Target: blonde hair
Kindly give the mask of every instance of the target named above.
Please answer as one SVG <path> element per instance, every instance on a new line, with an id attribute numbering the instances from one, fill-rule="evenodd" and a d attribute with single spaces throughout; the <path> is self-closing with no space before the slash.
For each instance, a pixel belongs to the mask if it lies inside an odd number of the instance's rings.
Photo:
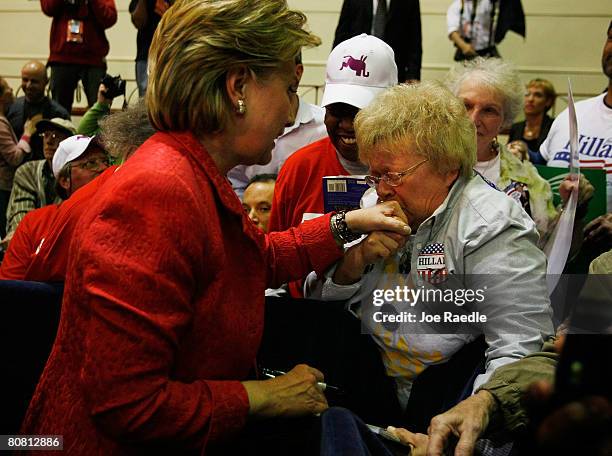
<path id="1" fill-rule="evenodd" d="M 510 62 L 497 58 L 491 58 L 487 59 L 480 57 L 456 66 L 450 70 L 446 78 L 446 84 L 454 94 L 458 95 L 462 85 L 467 80 L 479 82 L 499 96 L 502 100 L 503 120 L 502 128 L 510 127 L 523 106 L 523 98 L 524 90 L 516 67 Z"/>
<path id="2" fill-rule="evenodd" d="M 294 60 L 304 46 L 315 46 L 320 44 L 320 39 L 304 29 L 306 18 L 302 12 L 288 10 L 285 0 L 178 0 L 163 16 L 156 30 L 149 53 L 149 79 L 146 95 L 147 108 L 152 125 L 159 130 L 192 130 L 196 135 L 223 130 L 234 108 L 226 95 L 225 78 L 228 70 L 243 65 L 254 75 L 264 79 L 277 70 L 283 63 Z"/>
<path id="3" fill-rule="evenodd" d="M 534 87 L 541 88 L 549 104 L 548 108 L 545 110 L 547 111 L 554 105 L 557 95 L 556 91 L 553 84 L 548 80 L 539 78 L 535 78 L 528 82 L 526 88 Z"/>
<path id="4" fill-rule="evenodd" d="M 429 159 L 432 166 L 442 174 L 458 170 L 462 176 L 470 177 L 476 160 L 476 136 L 475 127 L 468 117 L 463 103 L 458 99 L 440 82 L 432 81 L 418 84 L 403 84 L 388 89 L 380 95 L 368 106 L 360 111 L 356 116 L 354 126 L 361 161 L 365 163 L 376 153 L 386 153 L 391 155 L 403 153 L 403 148 L 409 143 L 415 146 L 417 154 Z"/>

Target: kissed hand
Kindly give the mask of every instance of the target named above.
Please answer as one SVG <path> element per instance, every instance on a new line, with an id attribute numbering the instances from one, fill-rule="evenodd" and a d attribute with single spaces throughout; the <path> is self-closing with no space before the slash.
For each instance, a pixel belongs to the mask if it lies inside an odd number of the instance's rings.
<path id="1" fill-rule="evenodd" d="M 399 204 L 395 201 L 387 201 L 389 202 L 380 203 L 370 208 L 350 211 L 346 213 L 345 220 L 349 229 L 354 232 L 359 233 L 368 233 L 374 231 L 389 231 L 404 235 L 410 234 L 410 228 L 407 223 L 407 219 Z"/>
<path id="2" fill-rule="evenodd" d="M 344 257 L 339 263 L 333 278 L 334 283 L 341 285 L 347 285 L 358 281 L 367 265 L 376 263 L 379 261 L 384 260 L 395 254 L 406 242 L 407 236 L 391 232 L 376 231 L 369 234 L 368 237 L 358 244 L 353 246 L 346 251 Z"/>

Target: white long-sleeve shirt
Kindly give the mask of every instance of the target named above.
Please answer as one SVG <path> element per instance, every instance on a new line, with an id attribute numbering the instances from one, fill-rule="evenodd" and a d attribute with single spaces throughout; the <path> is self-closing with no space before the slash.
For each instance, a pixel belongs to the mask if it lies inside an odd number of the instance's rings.
<path id="1" fill-rule="evenodd" d="M 462 0 L 454 0 L 447 11 L 447 34 L 457 31 L 464 39 L 468 38 L 473 48 L 477 51 L 490 47 L 494 44 L 490 39 L 491 23 L 491 11 L 492 5 L 490 0 L 478 0 L 477 5 L 476 14 L 472 25 L 473 0 L 464 0 L 463 16 L 460 16 Z"/>

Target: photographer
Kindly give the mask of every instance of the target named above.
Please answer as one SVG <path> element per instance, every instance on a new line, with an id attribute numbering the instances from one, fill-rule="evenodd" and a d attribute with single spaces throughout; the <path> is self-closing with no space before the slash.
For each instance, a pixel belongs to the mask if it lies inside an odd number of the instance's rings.
<path id="1" fill-rule="evenodd" d="M 122 95 L 125 97 L 125 81 L 118 76 L 114 77 L 106 75 L 99 84 L 96 103 L 85 113 L 79 124 L 77 131 L 78 134 L 88 136 L 95 136 L 99 131 L 99 121 L 104 117 L 110 114 L 112 104 L 115 97 Z"/>
<path id="2" fill-rule="evenodd" d="M 509 30 L 525 37 L 525 18 L 522 6 L 521 0 L 508 0 L 504 1 L 494 0 L 454 0 L 447 11 L 447 36 L 453 43 L 456 49 L 454 61 L 470 60 L 478 56 L 487 58 L 500 56 L 495 45 L 502 41 Z"/>
<path id="3" fill-rule="evenodd" d="M 48 63 L 51 69 L 51 79 L 50 83 L 53 99 L 61 104 L 67 111 L 71 113 L 75 89 L 79 80 L 81 80 L 90 106 L 94 104 L 99 81 L 103 78 L 106 72 L 106 57 L 110 48 L 105 34 L 105 29 L 110 28 L 117 20 L 117 10 L 114 0 L 40 0 L 43 13 L 53 18 L 50 35 L 50 52 Z"/>

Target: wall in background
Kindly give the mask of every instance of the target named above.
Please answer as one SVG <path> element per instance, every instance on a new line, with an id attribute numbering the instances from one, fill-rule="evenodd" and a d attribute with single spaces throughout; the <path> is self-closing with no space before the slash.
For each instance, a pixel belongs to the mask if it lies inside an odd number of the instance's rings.
<path id="1" fill-rule="evenodd" d="M 567 76 L 571 78 L 576 98 L 585 98 L 601 92 L 608 84 L 601 70 L 601 55 L 612 10 L 610 0 L 523 0 L 527 21 L 527 40 L 510 32 L 499 48 L 503 57 L 512 61 L 517 65 L 525 82 L 535 77 L 550 79 L 562 95 L 567 91 Z M 0 72 L 16 90 L 19 85 L 19 71 L 24 62 L 31 59 L 47 60 L 50 19 L 44 15 L 37 0 L 1 0 L 0 6 Z M 330 50 L 342 0 L 288 0 L 289 6 L 306 12 L 312 30 L 322 38 L 323 44 L 318 48 L 304 51 L 305 72 L 301 92 L 312 103 L 321 93 L 307 86 L 323 86 L 325 73 L 325 61 Z M 453 47 L 446 36 L 446 9 L 452 0 L 421 0 L 421 8 L 423 35 L 423 79 L 441 79 L 452 64 Z M 134 90 L 134 64 L 136 31 L 130 21 L 128 9 L 129 0 L 116 0 L 119 16 L 117 24 L 107 32 L 111 47 L 108 59 L 108 70 L 112 75 L 121 74 L 128 82 L 128 94 Z M 556 113 L 565 108 L 565 99 L 561 96 L 555 108 Z M 116 101 L 114 107 L 120 107 L 120 101 Z M 76 105 L 84 105 L 84 99 Z"/>

